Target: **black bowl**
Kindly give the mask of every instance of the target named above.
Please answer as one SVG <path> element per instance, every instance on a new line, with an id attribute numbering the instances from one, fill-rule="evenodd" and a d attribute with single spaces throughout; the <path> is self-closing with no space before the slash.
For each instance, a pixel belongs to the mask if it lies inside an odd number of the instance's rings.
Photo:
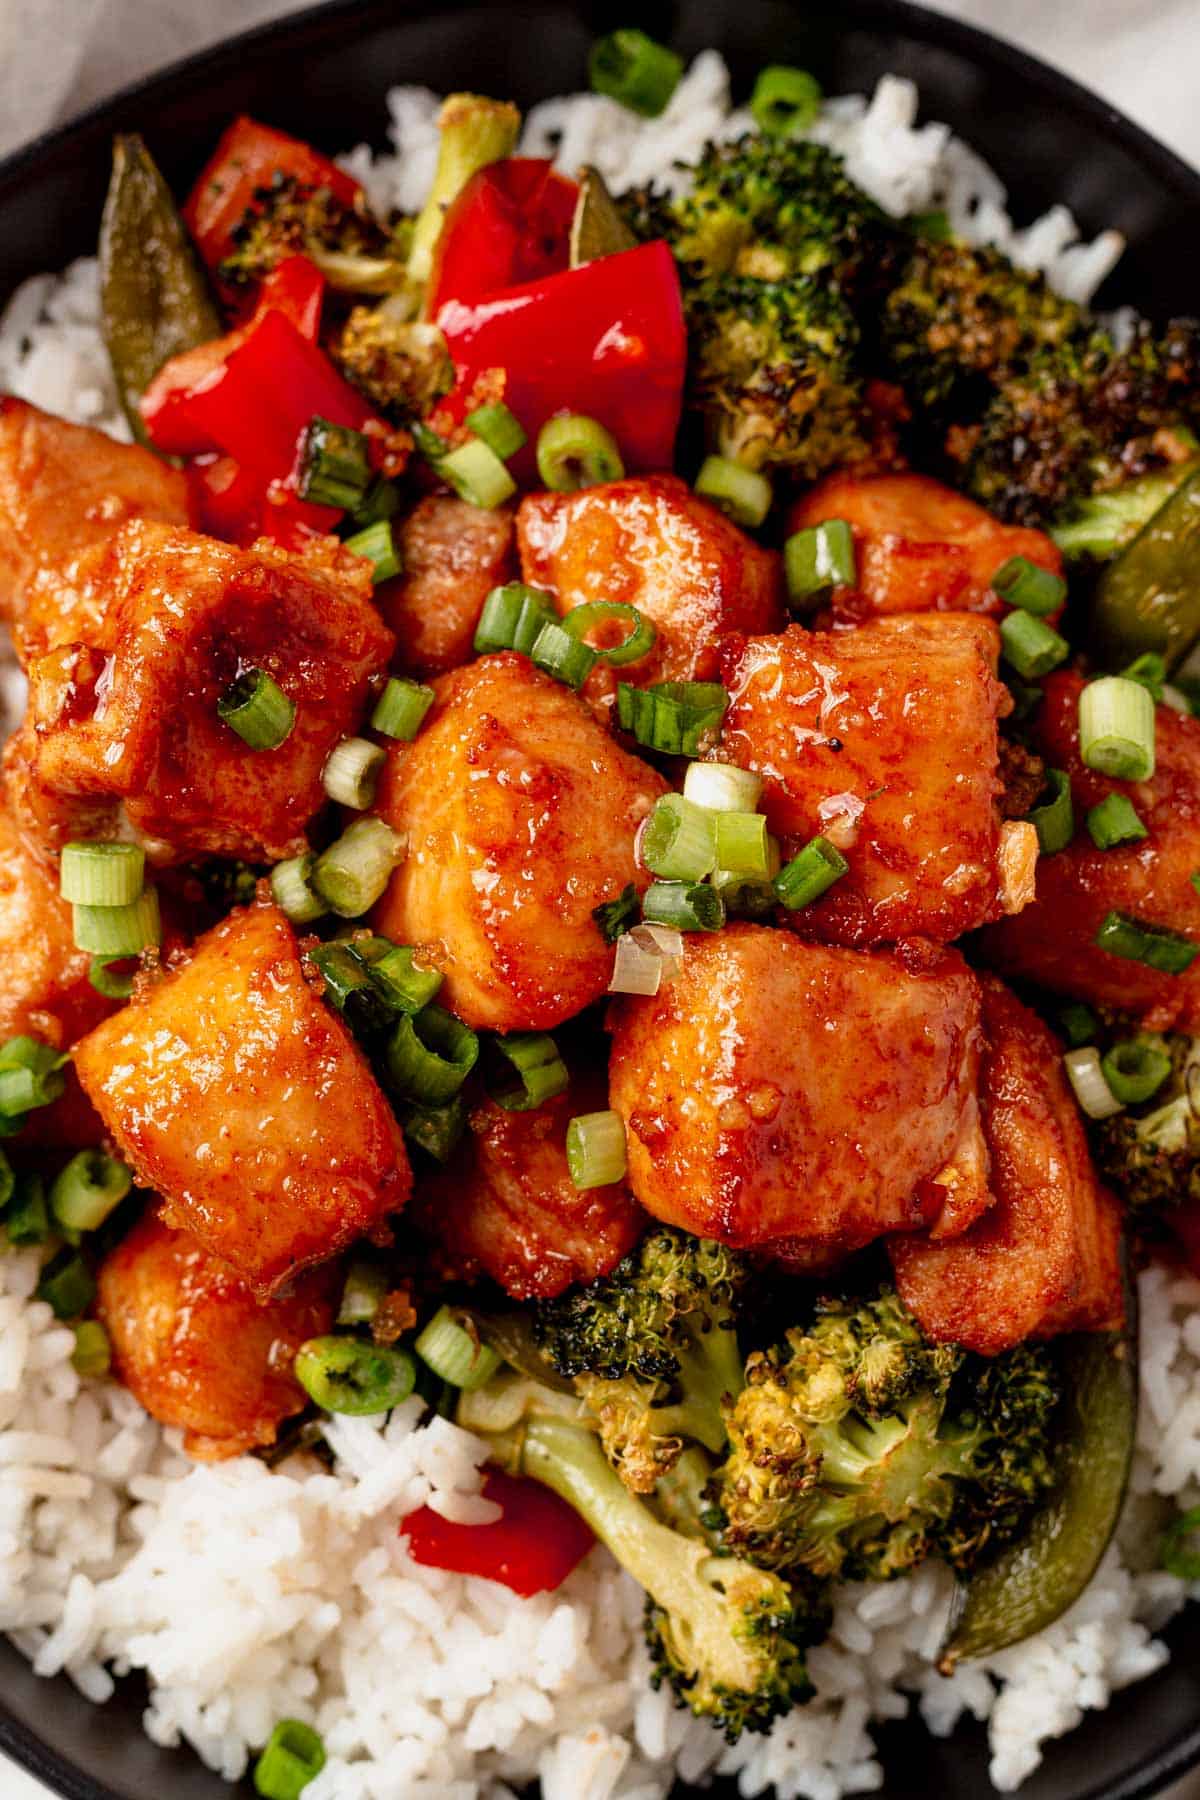
<path id="1" fill-rule="evenodd" d="M 113 131 L 140 130 L 177 186 L 189 183 L 228 116 L 244 109 L 332 149 L 383 136 L 385 89 L 402 80 L 509 95 L 523 104 L 582 85 L 589 40 L 614 22 L 611 9 L 580 0 L 523 0 L 492 6 L 445 0 L 429 8 L 405 0 L 336 0 L 177 64 L 27 148 L 0 166 L 0 302 L 20 280 L 94 249 Z M 1128 237 L 1130 249 L 1102 296 L 1161 317 L 1197 309 L 1188 245 L 1200 238 L 1200 176 L 1094 96 L 1022 53 L 982 33 L 899 0 L 847 0 L 819 9 L 797 0 L 644 0 L 626 14 L 689 54 L 711 43 L 725 52 L 741 92 L 764 60 L 787 60 L 813 68 L 829 91 L 862 91 L 889 69 L 917 80 L 926 115 L 946 120 L 1005 175 L 1016 216 L 1029 219 L 1060 199 L 1073 209 L 1087 234 L 1113 224 Z M 16 1651 L 0 1641 L 0 1746 L 69 1800 L 230 1800 L 232 1792 L 188 1753 L 157 1750 L 139 1728 L 145 1689 L 130 1681 L 107 1708 L 90 1706 L 65 1680 L 39 1681 Z M 1132 1800 L 1152 1794 L 1200 1759 L 1200 1611 L 1182 1615 L 1167 1634 L 1175 1655 L 1170 1665 L 1049 1748 L 1043 1765 L 1022 1789 L 1023 1800 Z M 941 1743 L 911 1721 L 879 1732 L 888 1800 L 972 1800 L 989 1792 L 983 1730 L 967 1725 Z"/>

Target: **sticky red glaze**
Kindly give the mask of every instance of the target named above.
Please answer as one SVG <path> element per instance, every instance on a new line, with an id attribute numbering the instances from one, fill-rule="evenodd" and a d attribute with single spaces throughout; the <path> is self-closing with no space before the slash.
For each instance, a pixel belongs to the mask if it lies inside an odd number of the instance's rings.
<path id="1" fill-rule="evenodd" d="M 305 824 L 326 801 L 320 778 L 330 749 L 361 721 L 371 677 L 386 668 L 394 642 L 352 570 L 334 571 L 265 545 L 247 551 L 182 530 L 133 523 L 115 537 L 106 614 L 87 645 L 55 651 L 32 666 L 28 719 L 7 753 L 11 790 L 23 829 L 51 851 L 72 835 L 116 835 L 120 808 L 137 831 L 156 841 L 156 860 L 186 860 L 211 855 L 271 861 L 304 848 Z M 252 751 L 217 715 L 217 701 L 240 668 L 263 667 L 296 705 L 296 724 L 276 750 Z"/>
<path id="2" fill-rule="evenodd" d="M 1043 1023 L 996 980 L 984 982 L 984 1024 L 987 1040 L 982 1083 L 984 1129 L 991 1161 L 992 1206 L 963 1236 L 939 1244 L 920 1237 L 895 1238 L 889 1246 L 900 1294 L 933 1340 L 957 1343 L 991 1356 L 1029 1337 L 1116 1327 L 1124 1315 L 1119 1261 L 1120 1217 L 1115 1201 L 1096 1181 L 1079 1112 L 1063 1075 L 1061 1046 Z"/>
<path id="3" fill-rule="evenodd" d="M 954 615 L 885 620 L 845 634 L 812 634 L 795 625 L 779 636 L 729 640 L 722 656 L 722 676 L 732 695 L 717 756 L 765 776 L 763 811 L 789 853 L 817 833 L 828 836 L 844 853 L 850 868 L 819 901 L 788 921 L 805 936 L 862 947 L 918 934 L 946 942 L 1000 914 L 997 713 L 1005 698 L 995 673 L 999 639 L 991 621 Z"/>
<path id="4" fill-rule="evenodd" d="M 291 1296 L 262 1305 L 237 1277 L 187 1232 L 173 1230 L 151 1211 L 102 1263 L 97 1276 L 97 1312 L 111 1339 L 114 1372 L 155 1420 L 185 1430 L 184 1449 L 197 1460 L 218 1461 L 275 1441 L 280 1422 L 305 1408 L 308 1398 L 291 1371 L 296 1352 L 305 1340 L 326 1333 L 332 1327 L 339 1278 L 333 1269 L 305 1275 Z"/>
<path id="5" fill-rule="evenodd" d="M 419 1221 L 445 1245 L 456 1267 L 478 1267 L 516 1300 L 553 1297 L 574 1283 L 588 1283 L 609 1272 L 638 1239 L 647 1221 L 620 1183 L 581 1191 L 572 1182 L 565 1155 L 566 1126 L 574 1114 L 604 1110 L 609 1103 L 605 1082 L 597 1077 L 576 1079 L 564 1093 L 527 1112 L 509 1112 L 488 1099 L 472 1114 L 468 1140 L 445 1174 L 423 1184 L 414 1203 Z"/>
<path id="6" fill-rule="evenodd" d="M 876 615 L 929 610 L 983 612 L 998 616 L 1008 610 L 990 588 L 991 577 L 1009 557 L 1019 555 L 1055 573 L 1061 572 L 1062 556 L 1050 538 L 1038 530 L 1003 524 L 971 500 L 927 476 L 909 473 L 866 476 L 835 472 L 798 500 L 789 517 L 791 532 L 837 517 L 852 526 L 856 561 L 856 587 L 836 590 L 829 613 L 835 623 L 857 624 Z"/>
<path id="7" fill-rule="evenodd" d="M 307 983 L 293 932 L 276 907 L 258 905 L 235 913 L 197 941 L 189 960 L 135 997 L 128 1007 L 84 1038 L 74 1054 L 80 1080 L 140 1183 L 162 1195 L 167 1222 L 190 1230 L 263 1298 L 278 1292 L 301 1269 L 335 1255 L 355 1239 L 378 1229 L 407 1199 L 411 1177 L 397 1121 L 349 1033 Z"/>
<path id="8" fill-rule="evenodd" d="M 627 1126 L 630 1186 L 643 1207 L 668 1223 L 742 1247 L 772 1246 L 781 1238 L 824 1257 L 858 1248 L 880 1234 L 933 1224 L 947 1199 L 947 1188 L 934 1181 L 954 1159 L 979 1172 L 974 1095 L 981 1041 L 978 983 L 957 954 L 927 946 L 871 955 L 804 944 L 788 933 L 736 923 L 717 935 L 689 937 L 682 972 L 653 998 L 621 997 L 611 1007 L 610 1097 Z M 963 1224 L 974 1210 L 963 1194 L 958 1209 Z"/>
<path id="9" fill-rule="evenodd" d="M 396 532 L 403 574 L 378 588 L 376 598 L 383 617 L 396 636 L 396 666 L 421 678 L 445 672 L 472 659 L 475 628 L 488 592 L 515 577 L 514 518 L 510 508 L 482 509 L 450 496 L 430 496 L 422 499 Z"/>
<path id="10" fill-rule="evenodd" d="M 145 448 L 117 443 L 103 433 L 58 419 L 12 396 L 0 395 L 0 616 L 11 625 L 18 655 L 24 664 L 56 645 L 92 634 L 103 615 L 107 596 L 109 545 L 120 525 L 137 517 L 181 527 L 189 522 L 186 478 Z"/>
<path id="11" fill-rule="evenodd" d="M 779 629 L 784 621 L 779 557 L 751 540 L 714 507 L 699 498 L 675 475 L 653 475 L 585 489 L 570 495 L 543 493 L 528 495 L 518 509 L 517 527 L 523 579 L 550 592 L 562 614 L 587 601 L 604 600 L 632 604 L 655 624 L 659 637 L 647 659 L 619 671 L 620 678 L 640 686 L 663 680 L 714 679 L 716 642 L 725 631 L 761 632 Z M 595 671 L 588 692 L 605 693 L 615 686 L 608 670 Z"/>
<path id="12" fill-rule="evenodd" d="M 470 1025 L 499 1030 L 553 1028 L 599 998 L 607 988 L 614 955 L 591 916 L 595 907 L 618 896 L 629 882 L 647 885 L 634 860 L 633 838 L 666 784 L 647 764 L 619 749 L 578 697 L 515 653 L 488 656 L 435 682 L 436 702 L 414 743 L 391 746 L 375 809 L 408 838 L 408 851 L 373 916 L 375 928 L 397 942 L 417 946 L 446 976 L 442 999 Z"/>
<path id="13" fill-rule="evenodd" d="M 1094 937 L 1107 912 L 1116 909 L 1200 941 L 1200 899 L 1189 878 L 1200 866 L 1200 721 L 1160 705 L 1156 714 L 1156 772 L 1148 783 L 1118 782 L 1085 768 L 1079 754 L 1078 701 L 1084 682 L 1074 673 L 1058 673 L 1046 680 L 1044 700 L 1033 722 L 1031 742 L 1050 767 L 1066 770 L 1071 780 L 1075 821 L 1075 838 L 1066 850 L 1038 860 L 1036 901 L 1023 912 L 990 928 L 982 941 L 986 957 L 1000 972 L 1033 980 L 1054 991 L 1148 1016 L 1157 1027 L 1200 1028 L 1200 961 L 1182 975 L 1163 974 L 1095 947 Z M 1111 792 L 1126 793 L 1150 835 L 1130 847 L 1101 851 L 1094 846 L 1086 828 L 1086 812 Z"/>

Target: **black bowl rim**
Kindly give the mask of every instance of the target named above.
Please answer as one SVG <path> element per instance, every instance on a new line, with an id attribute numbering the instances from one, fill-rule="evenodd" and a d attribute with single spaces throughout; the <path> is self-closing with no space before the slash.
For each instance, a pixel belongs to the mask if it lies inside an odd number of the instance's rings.
<path id="1" fill-rule="evenodd" d="M 1006 39 L 911 0 L 851 0 L 855 26 L 903 34 L 1007 70 L 1017 82 L 1036 89 L 1050 101 L 1101 124 L 1159 184 L 1200 204 L 1200 172 L 1093 90 Z M 168 99 L 178 90 L 214 77 L 249 49 L 297 35 L 353 24 L 420 10 L 416 0 L 320 0 L 219 41 L 134 81 L 0 159 L 0 194 L 76 138 L 104 130 L 130 102 Z M 0 1698 L 0 1751 L 63 1800 L 110 1800 L 110 1796 L 63 1753 L 7 1711 Z M 1200 1719 L 1186 1725 L 1138 1770 L 1114 1786 L 1101 1781 L 1078 1800 L 1147 1800 L 1200 1763 Z M 452 8 L 471 0 L 444 0 Z"/>

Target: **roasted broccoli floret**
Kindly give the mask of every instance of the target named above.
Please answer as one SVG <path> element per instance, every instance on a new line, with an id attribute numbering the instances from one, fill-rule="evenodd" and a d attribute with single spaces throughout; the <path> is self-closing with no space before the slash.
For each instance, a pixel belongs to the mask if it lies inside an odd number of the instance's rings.
<path id="1" fill-rule="evenodd" d="M 653 1231 L 607 1277 L 540 1306 L 534 1328 L 544 1354 L 559 1374 L 570 1378 L 598 1427 L 607 1454 L 626 1485 L 636 1492 L 649 1492 L 678 1459 L 686 1443 L 694 1441 L 719 1454 L 725 1444 L 724 1400 L 738 1394 L 744 1379 L 732 1308 L 747 1275 L 740 1257 L 723 1246 L 665 1227 Z"/>
<path id="2" fill-rule="evenodd" d="M 1173 1033 L 1162 1041 L 1172 1060 L 1172 1074 L 1149 1102 L 1096 1123 L 1091 1133 L 1101 1171 L 1144 1225 L 1170 1224 L 1170 1215 L 1178 1206 L 1200 1206 L 1200 1039 Z"/>
<path id="3" fill-rule="evenodd" d="M 413 228 L 408 257 L 408 276 L 413 291 L 419 290 L 431 275 L 436 245 L 447 209 L 470 179 L 480 169 L 513 153 L 522 123 L 518 109 L 510 103 L 468 93 L 450 94 L 440 109 L 438 159 L 430 192 Z"/>
<path id="4" fill-rule="evenodd" d="M 1050 524 L 1049 533 L 1067 559 L 1102 561 L 1113 557 L 1144 528 L 1180 485 L 1200 468 L 1200 459 L 1188 454 L 1183 461 L 1171 462 L 1161 469 L 1074 501 Z M 1190 441 L 1191 434 L 1181 427 L 1174 435 L 1182 452 L 1200 448 Z"/>
<path id="5" fill-rule="evenodd" d="M 761 1731 L 810 1691 L 802 1649 L 823 1635 L 829 1621 L 821 1590 L 803 1582 L 794 1588 L 781 1577 L 736 1557 L 716 1553 L 698 1521 L 687 1531 L 671 1528 L 619 1480 L 578 1403 L 523 1377 L 502 1372 L 486 1389 L 461 1397 L 458 1422 L 486 1439 L 493 1459 L 510 1472 L 534 1477 L 565 1498 L 647 1594 L 647 1634 L 654 1657 L 654 1681 L 668 1680 L 683 1705 L 718 1724 L 732 1742 L 744 1730 Z"/>
<path id="6" fill-rule="evenodd" d="M 400 420 L 422 418 L 453 385 L 454 371 L 443 336 L 435 326 L 399 316 L 386 300 L 375 306 L 356 306 L 329 346 L 332 356 L 344 373 L 385 415 Z"/>
<path id="7" fill-rule="evenodd" d="M 1185 319 L 1171 323 L 1161 334 L 1142 321 L 1129 344 L 1119 349 L 1107 332 L 1096 327 L 1084 338 L 1035 353 L 1026 368 L 1008 376 L 988 406 L 977 431 L 964 434 L 965 484 L 974 497 L 1005 518 L 1037 525 L 1080 498 L 1122 486 L 1127 481 L 1179 460 L 1192 445 L 1191 423 L 1200 416 L 1200 325 Z"/>
<path id="8" fill-rule="evenodd" d="M 746 1387 L 727 1410 L 730 1450 L 709 1487 L 709 1499 L 722 1515 L 721 1540 L 728 1548 L 783 1573 L 805 1568 L 816 1575 L 887 1579 L 940 1552 L 964 1568 L 989 1544 L 1011 1534 L 1051 1480 L 1048 1430 L 1058 1395 L 1049 1352 L 1024 1348 L 989 1364 L 954 1347 L 930 1345 L 896 1295 L 887 1290 L 874 1300 L 827 1303 L 808 1331 L 791 1330 L 782 1346 L 749 1358 Z"/>
<path id="9" fill-rule="evenodd" d="M 840 159 L 824 147 L 749 136 L 735 144 L 710 146 L 700 160 L 690 192 L 674 201 L 652 192 L 626 197 L 626 214 L 640 238 L 666 237 L 679 263 L 689 334 L 690 402 L 704 417 L 709 438 L 720 452 L 750 467 L 787 466 L 806 479 L 866 454 L 871 436 L 858 360 L 861 316 L 884 285 L 901 235 L 880 209 L 847 178 Z"/>
<path id="10" fill-rule="evenodd" d="M 1087 333 L 1082 309 L 1054 294 L 1042 275 L 1018 269 L 1006 256 L 991 247 L 973 248 L 956 240 L 942 242 L 920 239 L 912 250 L 900 278 L 886 298 L 881 318 L 881 348 L 885 362 L 920 417 L 947 422 L 978 415 L 994 388 L 1042 347 L 1070 342 Z"/>
<path id="11" fill-rule="evenodd" d="M 235 246 L 219 266 L 219 277 L 230 287 L 256 283 L 288 255 L 303 254 L 315 262 L 332 286 L 358 292 L 389 292 L 404 284 L 406 259 L 404 239 L 409 227 L 402 222 L 393 233 L 382 225 L 361 205 L 346 205 L 326 187 L 310 185 L 280 171 L 269 184 L 255 191 L 250 205 L 231 235 Z"/>

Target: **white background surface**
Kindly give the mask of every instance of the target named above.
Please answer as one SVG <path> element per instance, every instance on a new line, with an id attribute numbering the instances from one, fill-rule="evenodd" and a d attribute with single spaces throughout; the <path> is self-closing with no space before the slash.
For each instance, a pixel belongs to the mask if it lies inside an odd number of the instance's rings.
<path id="1" fill-rule="evenodd" d="M 288 11 L 290 0 L 0 0 L 0 154 L 134 77 L 226 35 Z M 1191 161 L 1200 162 L 1200 0 L 942 0 L 937 8 L 1009 37 L 1093 87 Z M 46 1789 L 0 1759 L 0 1800 L 47 1800 Z M 1182 1784 L 1163 1800 L 1200 1800 L 1200 1776 Z M 147 1794 L 143 1800 L 168 1800 L 165 1796 Z M 1195 245 L 1180 250 L 1194 257 Z"/>

